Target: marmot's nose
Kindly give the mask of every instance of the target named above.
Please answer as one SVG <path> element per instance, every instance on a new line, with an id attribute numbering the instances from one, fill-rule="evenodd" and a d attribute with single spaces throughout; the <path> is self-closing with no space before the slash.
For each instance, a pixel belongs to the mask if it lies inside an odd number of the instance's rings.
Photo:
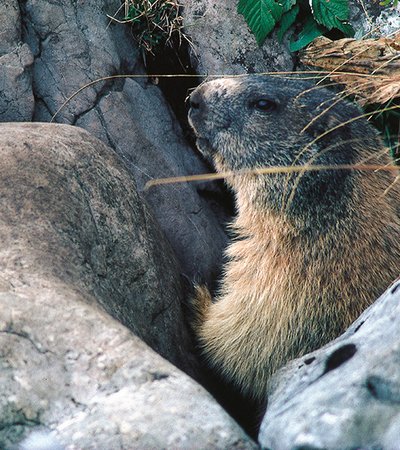
<path id="1" fill-rule="evenodd" d="M 205 104 L 205 100 L 203 95 L 201 91 L 202 90 L 198 88 L 189 95 L 187 103 L 189 108 L 193 111 L 195 110 L 200 112 L 204 110 L 206 105 Z"/>

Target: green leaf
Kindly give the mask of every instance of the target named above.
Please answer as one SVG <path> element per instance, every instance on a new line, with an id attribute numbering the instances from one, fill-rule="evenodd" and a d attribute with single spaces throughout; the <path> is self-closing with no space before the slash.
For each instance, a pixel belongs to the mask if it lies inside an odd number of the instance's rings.
<path id="1" fill-rule="evenodd" d="M 283 9 L 284 14 L 285 13 L 289 11 L 297 2 L 297 0 L 281 0 L 278 2 L 282 5 Z M 392 0 L 388 0 L 390 1 Z"/>
<path id="2" fill-rule="evenodd" d="M 383 0 L 385 1 L 380 2 L 379 4 L 382 6 L 386 6 L 391 5 L 389 4 L 393 1 L 393 7 L 396 7 L 398 4 L 398 0 Z"/>
<path id="3" fill-rule="evenodd" d="M 267 36 L 273 29 L 276 23 L 281 17 L 283 13 L 283 6 L 277 3 L 273 0 L 239 0 L 238 8 L 238 12 L 243 15 L 249 27 L 255 36 L 259 46 L 263 43 Z"/>
<path id="4" fill-rule="evenodd" d="M 281 19 L 280 22 L 280 27 L 277 33 L 277 37 L 280 43 L 281 41 L 282 43 L 283 37 L 288 30 L 294 23 L 298 14 L 300 9 L 298 5 L 295 5 L 293 8 L 283 14 Z"/>
<path id="5" fill-rule="evenodd" d="M 290 51 L 294 52 L 299 50 L 303 48 L 311 42 L 317 37 L 321 36 L 326 30 L 324 27 L 319 26 L 317 22 L 311 17 L 307 21 L 303 29 L 299 34 L 297 41 L 290 43 L 289 47 Z"/>
<path id="6" fill-rule="evenodd" d="M 311 5 L 313 14 L 316 21 L 320 24 L 324 26 L 329 30 L 333 28 L 337 28 L 341 30 L 342 24 L 343 26 L 343 21 L 347 21 L 349 17 L 349 0 L 311 0 Z"/>

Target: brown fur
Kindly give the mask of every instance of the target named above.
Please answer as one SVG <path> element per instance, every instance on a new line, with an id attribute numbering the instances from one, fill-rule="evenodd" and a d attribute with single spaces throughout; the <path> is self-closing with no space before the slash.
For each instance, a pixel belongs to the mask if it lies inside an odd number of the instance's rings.
<path id="1" fill-rule="evenodd" d="M 346 213 L 341 218 L 341 210 L 327 207 L 328 221 L 323 232 L 319 232 L 320 221 L 316 215 L 315 224 L 305 213 L 289 212 L 283 200 L 278 208 L 267 200 L 260 201 L 264 191 L 289 188 L 286 177 L 275 180 L 261 175 L 239 175 L 229 182 L 236 196 L 238 214 L 232 225 L 239 239 L 233 241 L 227 250 L 228 262 L 225 267 L 220 291 L 213 303 L 207 288 L 197 288 L 194 304 L 197 309 L 194 327 L 203 351 L 210 364 L 241 389 L 245 394 L 260 400 L 265 396 L 268 379 L 274 372 L 288 361 L 315 349 L 342 333 L 385 289 L 400 273 L 400 223 L 396 209 L 400 196 L 400 189 L 397 185 L 385 193 L 393 180 L 393 175 L 382 171 L 378 172 L 351 173 L 346 189 Z M 217 121 L 208 117 L 220 108 L 226 98 L 246 95 L 247 81 L 243 80 L 234 83 L 217 80 L 200 86 L 192 98 L 195 108 L 207 110 L 207 114 L 195 116 L 192 111 L 190 119 L 200 139 L 208 138 L 207 134 Z M 357 161 L 386 164 L 390 162 L 376 133 L 365 125 L 356 126 L 349 151 L 357 153 Z M 250 143 L 232 131 L 233 137 L 228 138 L 230 148 L 220 147 L 220 135 L 198 144 L 207 157 L 211 155 L 218 170 L 237 168 L 238 155 L 230 162 L 227 151 L 243 155 Z M 300 110 L 301 115 L 309 114 L 307 120 L 311 120 L 315 111 Z M 275 160 L 268 161 L 269 165 L 280 165 L 278 154 Z M 221 132 L 226 137 L 231 131 L 222 125 Z M 260 156 L 257 166 L 268 165 Z M 358 126 L 363 139 L 357 138 Z M 320 91 L 321 103 L 324 99 L 324 91 Z M 246 137 L 246 130 L 241 126 L 241 133 Z M 317 229 L 309 231 L 310 223 Z M 365 129 L 370 130 L 370 135 L 365 135 Z M 346 102 L 341 108 L 350 108 Z M 319 149 L 320 155 L 328 150 Z M 289 130 L 288 140 L 293 140 Z"/>

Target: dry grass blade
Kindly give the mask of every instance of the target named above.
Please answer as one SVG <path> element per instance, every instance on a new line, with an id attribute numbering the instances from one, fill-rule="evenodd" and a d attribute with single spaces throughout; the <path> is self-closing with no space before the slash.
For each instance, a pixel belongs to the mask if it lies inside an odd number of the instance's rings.
<path id="1" fill-rule="evenodd" d="M 300 173 L 314 171 L 350 170 L 365 171 L 384 171 L 399 172 L 399 167 L 395 165 L 360 164 L 343 164 L 341 165 L 313 165 L 291 166 L 279 166 L 259 168 L 246 170 L 215 173 L 211 173 L 195 175 L 164 178 L 150 180 L 146 184 L 144 189 L 146 190 L 154 186 L 185 182 L 208 181 L 223 179 L 234 176 L 247 175 L 270 175 L 277 174 Z"/>
<path id="2" fill-rule="evenodd" d="M 150 79 L 155 78 L 205 78 L 209 79 L 218 78 L 239 78 L 248 76 L 248 74 L 232 74 L 228 75 L 224 74 L 190 74 L 182 73 L 180 74 L 123 74 L 106 76 L 94 80 L 82 86 L 73 92 L 61 105 L 53 115 L 50 122 L 54 122 L 59 113 L 78 95 L 84 90 L 101 82 L 127 78 L 136 79 L 146 78 Z M 296 72 L 290 71 L 283 71 L 281 72 L 267 72 L 259 73 L 260 76 L 274 76 L 284 78 L 290 78 L 294 76 L 300 79 L 305 79 L 318 80 L 326 76 L 327 72 L 319 71 L 300 71 Z M 343 71 L 339 74 L 342 75 Z M 351 76 L 350 72 L 348 75 Z"/>

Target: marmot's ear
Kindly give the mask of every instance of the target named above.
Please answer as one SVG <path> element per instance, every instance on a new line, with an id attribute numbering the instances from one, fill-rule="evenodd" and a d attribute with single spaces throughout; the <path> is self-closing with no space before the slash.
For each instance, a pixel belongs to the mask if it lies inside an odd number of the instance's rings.
<path id="1" fill-rule="evenodd" d="M 305 130 L 313 139 L 315 139 L 322 135 L 321 139 L 326 140 L 332 142 L 332 139 L 339 140 L 347 140 L 351 138 L 351 130 L 349 125 L 345 123 L 343 119 L 328 111 L 319 117 L 318 117 L 312 122 L 309 125 Z"/>

